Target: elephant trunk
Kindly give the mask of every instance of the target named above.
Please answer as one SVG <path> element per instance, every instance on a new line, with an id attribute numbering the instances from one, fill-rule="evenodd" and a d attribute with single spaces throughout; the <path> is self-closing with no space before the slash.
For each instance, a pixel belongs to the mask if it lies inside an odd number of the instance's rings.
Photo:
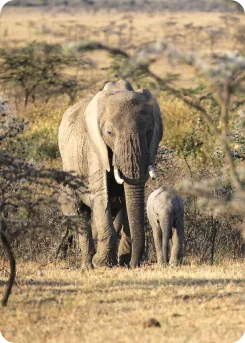
<path id="1" fill-rule="evenodd" d="M 120 137 L 116 140 L 114 152 L 113 157 L 113 164 L 121 173 L 121 178 L 130 182 L 130 180 L 144 180 L 147 168 L 147 161 L 148 151 L 146 139 L 145 137 L 137 133 L 132 133 L 124 135 L 126 137 Z"/>
<path id="2" fill-rule="evenodd" d="M 124 187 L 127 211 L 131 237 L 132 247 L 130 266 L 134 268 L 138 266 L 144 252 L 145 241 L 144 228 L 144 183 L 134 185 L 130 185 L 125 182 Z"/>

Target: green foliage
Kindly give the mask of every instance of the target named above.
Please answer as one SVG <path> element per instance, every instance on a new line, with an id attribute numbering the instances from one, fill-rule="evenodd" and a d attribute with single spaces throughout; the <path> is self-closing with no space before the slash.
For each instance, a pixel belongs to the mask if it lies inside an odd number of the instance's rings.
<path id="1" fill-rule="evenodd" d="M 66 103 L 60 103 L 58 107 L 56 101 L 51 101 L 50 103 L 37 106 L 30 106 L 21 114 L 25 119 L 29 121 L 29 125 L 26 129 L 21 142 L 25 145 L 25 155 L 28 160 L 31 160 L 44 163 L 47 160 L 55 162 L 59 157 L 58 138 L 58 127 L 63 114 L 67 107 Z"/>
<path id="2" fill-rule="evenodd" d="M 208 163 L 209 165 L 214 167 L 220 165 L 220 161 L 215 154 L 217 147 L 215 143 L 215 137 L 213 137 L 207 124 L 203 120 L 197 110 L 191 109 L 181 101 L 171 96 L 167 101 L 161 100 L 160 103 L 164 119 L 164 123 L 165 127 L 164 132 L 163 144 L 170 148 L 174 149 L 180 157 L 183 157 L 188 160 L 193 167 L 200 168 L 204 167 Z"/>
<path id="3" fill-rule="evenodd" d="M 58 132 L 57 128 L 47 129 L 49 128 L 45 128 L 43 129 L 33 133 L 32 135 L 25 137 L 27 138 L 28 150 L 28 157 L 29 159 L 33 159 L 38 162 L 44 161 L 47 159 L 56 160 L 59 156 L 59 151 L 57 141 L 57 136 Z"/>

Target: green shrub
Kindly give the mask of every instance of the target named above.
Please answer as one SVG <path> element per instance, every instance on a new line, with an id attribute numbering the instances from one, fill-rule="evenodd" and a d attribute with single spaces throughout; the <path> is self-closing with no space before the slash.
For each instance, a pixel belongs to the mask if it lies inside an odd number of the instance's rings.
<path id="1" fill-rule="evenodd" d="M 218 148 L 215 137 L 212 134 L 208 126 L 201 117 L 199 112 L 192 108 L 186 105 L 181 101 L 173 97 L 172 97 L 167 100 L 160 99 L 160 106 L 163 114 L 164 124 L 164 130 L 163 145 L 175 150 L 179 156 L 189 160 L 188 161 L 194 169 L 199 169 L 203 167 L 208 163 L 210 167 L 218 167 L 222 162 L 215 154 L 216 149 Z"/>
<path id="2" fill-rule="evenodd" d="M 58 128 L 63 114 L 68 106 L 67 104 L 63 103 L 59 104 L 59 108 L 55 102 L 50 102 L 50 103 L 38 106 L 34 105 L 27 108 L 21 115 L 23 117 L 29 122 L 28 128 L 24 131 L 22 142 L 25 146 L 25 153 L 28 160 L 32 160 L 38 162 L 44 162 L 48 160 L 53 161 L 57 160 L 59 156 L 58 141 Z"/>

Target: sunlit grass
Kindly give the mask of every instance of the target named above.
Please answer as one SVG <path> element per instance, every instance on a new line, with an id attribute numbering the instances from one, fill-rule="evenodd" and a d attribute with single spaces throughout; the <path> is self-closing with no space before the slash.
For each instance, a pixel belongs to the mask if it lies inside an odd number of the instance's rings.
<path id="1" fill-rule="evenodd" d="M 220 265 L 212 266 L 205 265 L 199 266 L 195 264 L 174 268 L 167 267 L 147 266 L 134 270 L 122 268 L 106 269 L 96 269 L 90 272 L 83 273 L 78 269 L 69 269 L 64 263 L 43 265 L 39 263 L 20 263 L 18 267 L 17 286 L 15 286 L 8 308 L 1 310 L 0 329 L 6 339 L 12 342 L 81 342 L 138 342 L 142 341 L 147 342 L 234 342 L 242 337 L 245 323 L 244 262 L 227 261 Z M 153 317 L 160 322 L 161 328 L 143 328 L 143 322 Z"/>

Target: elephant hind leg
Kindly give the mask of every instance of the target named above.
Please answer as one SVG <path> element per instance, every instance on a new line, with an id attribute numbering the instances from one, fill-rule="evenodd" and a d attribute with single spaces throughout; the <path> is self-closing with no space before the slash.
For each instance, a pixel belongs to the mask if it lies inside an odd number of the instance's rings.
<path id="1" fill-rule="evenodd" d="M 123 231 L 122 232 L 121 238 L 120 240 L 118 252 L 119 260 L 119 265 L 122 266 L 129 266 L 131 258 L 131 240 L 130 235 L 129 235 Z"/>
<path id="2" fill-rule="evenodd" d="M 176 225 L 176 228 L 173 229 L 172 238 L 172 245 L 170 263 L 172 265 L 182 264 L 183 255 L 183 251 L 184 233 L 184 227 L 182 221 Z"/>
<path id="3" fill-rule="evenodd" d="M 122 218 L 122 223 L 123 223 L 121 231 L 121 236 L 118 249 L 118 255 L 119 265 L 122 266 L 129 266 L 131 258 L 131 248 L 132 250 L 130 231 L 128 219 L 127 214 L 125 209 L 123 209 L 120 211 L 123 217 Z"/>
<path id="4" fill-rule="evenodd" d="M 74 241 L 74 235 L 70 233 L 70 231 L 69 227 L 68 227 L 64 237 L 63 239 L 64 243 L 62 250 L 62 254 L 64 259 L 68 258 L 67 257 L 68 250 L 69 248 L 71 249 L 73 245 Z"/>
<path id="5" fill-rule="evenodd" d="M 169 252 L 170 238 L 172 237 L 171 232 L 172 234 L 172 220 L 168 216 L 164 216 L 164 218 L 161 218 L 160 224 L 162 233 L 162 250 L 163 260 L 166 265 L 169 261 Z"/>
<path id="6" fill-rule="evenodd" d="M 156 220 L 153 226 L 153 236 L 155 248 L 156 252 L 157 262 L 159 265 L 163 265 L 164 263 L 163 248 L 162 239 L 163 241 L 162 233 L 162 229 L 161 229 L 159 221 Z"/>
<path id="7" fill-rule="evenodd" d="M 95 247 L 92 233 L 91 224 L 91 212 L 90 208 L 83 204 L 80 204 L 79 209 L 79 213 L 83 222 L 84 222 L 84 227 L 81 228 L 78 233 L 79 235 L 79 243 L 81 251 L 82 268 L 85 269 L 91 269 L 92 267 L 92 259 L 95 253 Z"/>
<path id="8" fill-rule="evenodd" d="M 68 218 L 72 216 L 77 215 L 76 201 L 76 197 L 74 191 L 68 186 L 63 186 L 61 185 L 59 189 L 58 200 L 62 214 Z M 57 250 L 56 255 L 56 259 L 57 259 L 60 252 L 61 252 L 61 256 L 65 259 L 66 259 L 68 253 L 68 249 L 72 247 L 74 240 L 74 236 L 72 232 L 72 228 L 68 219 L 66 226 L 66 231 L 64 236 Z"/>
<path id="9" fill-rule="evenodd" d="M 123 218 L 125 217 L 125 211 L 122 207 L 122 209 L 120 209 L 115 218 L 113 224 L 114 225 L 118 240 L 118 261 L 120 266 L 128 265 L 130 264 L 131 254 L 131 240 L 129 227 L 128 223 L 127 218 Z"/>
<path id="10" fill-rule="evenodd" d="M 113 222 L 114 227 L 118 237 L 119 237 L 120 234 L 122 229 L 123 223 L 124 210 L 122 209 L 120 209 L 115 216 Z"/>

